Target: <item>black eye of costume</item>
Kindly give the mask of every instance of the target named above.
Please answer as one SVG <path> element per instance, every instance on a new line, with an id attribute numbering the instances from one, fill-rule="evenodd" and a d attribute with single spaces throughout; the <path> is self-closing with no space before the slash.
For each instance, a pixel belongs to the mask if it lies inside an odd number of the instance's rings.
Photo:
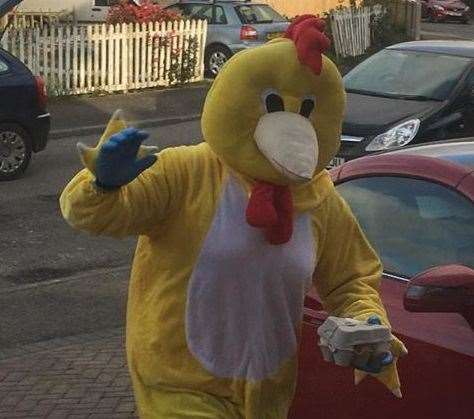
<path id="1" fill-rule="evenodd" d="M 302 102 L 300 110 L 300 114 L 308 119 L 315 107 L 315 103 L 314 99 L 310 98 L 305 98 Z"/>
<path id="2" fill-rule="evenodd" d="M 264 97 L 264 104 L 266 109 L 268 113 L 275 112 L 284 111 L 284 103 L 282 98 L 275 92 L 268 92 Z"/>

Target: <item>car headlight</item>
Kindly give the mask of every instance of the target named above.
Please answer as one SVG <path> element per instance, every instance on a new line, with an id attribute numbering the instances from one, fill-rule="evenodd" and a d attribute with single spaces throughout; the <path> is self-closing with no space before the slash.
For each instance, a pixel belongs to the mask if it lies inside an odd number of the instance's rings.
<path id="1" fill-rule="evenodd" d="M 419 129 L 420 123 L 420 119 L 413 119 L 404 122 L 392 128 L 388 131 L 375 137 L 366 147 L 366 151 L 377 151 L 389 149 L 397 147 L 404 146 L 412 141 L 415 137 Z"/>
<path id="2" fill-rule="evenodd" d="M 439 5 L 433 5 L 433 8 L 436 10 L 443 11 L 445 10 L 444 7 L 443 7 Z"/>

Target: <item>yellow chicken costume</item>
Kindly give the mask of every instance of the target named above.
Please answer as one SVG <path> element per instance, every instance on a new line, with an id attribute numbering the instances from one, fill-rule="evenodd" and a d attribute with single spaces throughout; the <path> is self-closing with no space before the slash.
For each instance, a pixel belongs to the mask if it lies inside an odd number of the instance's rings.
<path id="1" fill-rule="evenodd" d="M 222 419 L 285 419 L 295 390 L 297 346 L 305 294 L 314 284 L 328 312 L 333 315 L 365 319 L 375 314 L 388 323 L 378 292 L 382 264 L 366 240 L 346 203 L 338 195 L 325 168 L 338 149 L 345 99 L 341 78 L 334 64 L 321 53 L 328 46 L 319 19 L 305 15 L 291 25 L 286 37 L 233 56 L 217 77 L 207 97 L 202 118 L 204 141 L 201 145 L 166 149 L 141 167 L 139 176 L 129 181 L 104 184 L 101 174 L 119 169 L 111 163 L 104 172 L 98 163 L 125 125 L 115 116 L 96 149 L 81 149 L 85 168 L 64 189 L 60 201 L 63 216 L 74 228 L 112 237 L 139 236 L 131 277 L 127 318 L 127 356 L 140 416 L 147 419 L 217 418 Z M 378 376 L 395 394 L 400 391 L 395 362 Z M 394 337 L 392 352 L 396 360 L 406 349 Z M 146 156 L 146 149 L 134 148 L 133 155 Z"/>

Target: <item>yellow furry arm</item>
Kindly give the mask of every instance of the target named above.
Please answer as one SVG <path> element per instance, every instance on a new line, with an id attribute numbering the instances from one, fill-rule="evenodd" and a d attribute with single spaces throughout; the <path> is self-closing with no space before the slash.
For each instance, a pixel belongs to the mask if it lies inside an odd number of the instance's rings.
<path id="1" fill-rule="evenodd" d="M 348 206 L 335 190 L 325 200 L 320 216 L 322 220 L 320 232 L 318 265 L 315 272 L 314 283 L 326 311 L 335 316 L 356 318 L 363 320 L 374 314 L 379 316 L 384 323 L 388 323 L 386 313 L 379 296 L 378 291 L 382 273 L 382 268 L 380 260 L 366 239 L 357 221 Z"/>
<path id="2" fill-rule="evenodd" d="M 314 284 L 322 301 L 323 306 L 331 315 L 354 318 L 360 320 L 366 320 L 372 315 L 378 315 L 383 324 L 389 325 L 386 312 L 378 292 L 382 274 L 382 265 L 377 255 L 368 242 L 359 225 L 346 202 L 335 191 L 327 199 L 321 215 L 323 221 L 319 228 L 321 237 L 320 244 L 319 260 L 314 279 Z M 402 342 L 393 336 L 392 346 L 391 350 L 395 358 L 394 363 L 386 368 L 379 374 L 373 374 L 395 395 L 401 398 L 400 383 L 396 366 L 398 357 L 405 355 L 407 351 Z M 367 374 L 356 370 L 356 385 Z"/>
<path id="3" fill-rule="evenodd" d="M 60 199 L 60 205 L 63 216 L 69 224 L 78 229 L 97 235 L 106 235 L 119 238 L 131 235 L 147 234 L 179 204 L 182 188 L 179 181 L 178 149 L 166 149 L 158 155 L 158 161 L 129 184 L 116 190 L 105 192 L 97 189 L 94 185 L 94 176 L 89 170 L 85 169 L 80 172 L 71 180 L 62 193 Z"/>

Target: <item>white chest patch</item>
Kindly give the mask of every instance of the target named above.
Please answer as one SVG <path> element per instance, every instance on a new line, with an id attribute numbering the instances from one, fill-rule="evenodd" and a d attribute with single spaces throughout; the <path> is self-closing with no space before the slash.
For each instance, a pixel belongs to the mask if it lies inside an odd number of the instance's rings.
<path id="1" fill-rule="evenodd" d="M 205 368 L 217 377 L 226 378 L 242 378 L 250 380 L 261 380 L 277 372 L 282 363 L 297 354 L 297 332 L 301 320 L 305 293 L 309 289 L 315 266 L 315 245 L 309 214 L 300 214 L 295 219 L 292 239 L 286 244 L 277 246 L 266 243 L 263 232 L 246 224 L 245 213 L 248 199 L 244 191 L 237 181 L 231 178 L 226 185 L 217 211 L 190 280 L 186 313 L 186 335 L 189 349 Z"/>

